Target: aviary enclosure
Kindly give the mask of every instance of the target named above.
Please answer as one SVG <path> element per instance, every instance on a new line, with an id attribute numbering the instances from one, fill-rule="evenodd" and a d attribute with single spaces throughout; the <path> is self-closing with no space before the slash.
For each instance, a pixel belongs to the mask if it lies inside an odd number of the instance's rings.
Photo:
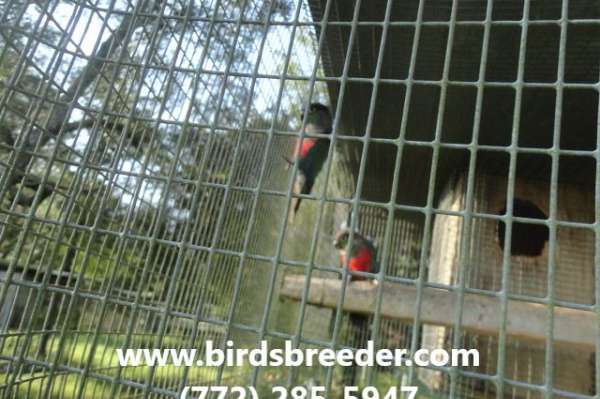
<path id="1" fill-rule="evenodd" d="M 594 0 L 71 0 L 2 0 L 0 8 L 0 392 L 3 398 L 175 398 L 185 384 L 255 385 L 260 392 L 273 385 L 322 384 L 336 398 L 347 376 L 342 368 L 119 367 L 114 350 L 119 347 L 202 348 L 208 338 L 222 345 L 229 339 L 250 348 L 264 338 L 276 347 L 288 338 L 298 347 L 358 348 L 369 338 L 382 348 L 478 348 L 482 365 L 471 368 L 376 367 L 352 370 L 354 383 L 382 387 L 409 383 L 419 385 L 422 398 L 598 398 L 600 261 L 599 182 L 600 1 Z M 325 164 L 293 221 L 289 217 L 299 165 L 287 159 L 297 138 L 306 136 L 302 111 L 316 101 L 330 106 L 334 121 Z M 343 222 L 375 242 L 378 268 L 365 276 L 379 284 L 349 281 L 332 242 Z M 364 315 L 360 327 L 350 321 L 353 314 Z"/>

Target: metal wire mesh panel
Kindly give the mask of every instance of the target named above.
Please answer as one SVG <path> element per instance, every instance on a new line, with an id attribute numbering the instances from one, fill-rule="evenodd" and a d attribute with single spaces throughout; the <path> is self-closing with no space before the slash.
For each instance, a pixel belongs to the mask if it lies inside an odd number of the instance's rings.
<path id="1" fill-rule="evenodd" d="M 177 398 L 185 385 L 252 385 L 266 398 L 272 386 L 324 385 L 329 397 L 339 397 L 344 384 L 377 386 L 417 385 L 422 398 L 598 398 L 600 339 L 596 298 L 600 295 L 599 182 L 600 2 L 596 0 L 271 0 L 5 1 L 0 6 L 0 392 L 3 398 Z M 233 367 L 119 366 L 116 348 L 205 348 L 207 339 L 224 348 L 230 339 L 239 347 L 252 348 L 265 339 L 275 348 L 288 339 L 298 348 L 361 348 L 371 339 L 377 348 L 478 348 L 482 359 L 479 367 Z M 374 261 L 370 270 L 352 273 L 338 238 L 345 222 L 349 249 L 361 241 L 372 245 Z M 311 132 L 313 103 L 327 104 L 331 115 L 330 128 Z M 324 143 L 318 165 L 309 165 L 300 157 L 305 142 Z"/>

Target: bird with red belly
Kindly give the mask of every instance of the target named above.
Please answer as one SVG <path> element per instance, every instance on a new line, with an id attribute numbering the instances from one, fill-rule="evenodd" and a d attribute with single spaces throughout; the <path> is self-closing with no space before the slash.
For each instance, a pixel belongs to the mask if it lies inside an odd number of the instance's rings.
<path id="1" fill-rule="evenodd" d="M 336 235 L 334 242 L 334 247 L 339 250 L 340 258 L 340 267 L 343 267 L 347 263 L 349 272 L 366 272 L 371 273 L 375 272 L 375 247 L 372 241 L 358 232 L 354 231 L 352 242 L 349 251 L 347 247 L 350 234 L 350 230 L 344 225 Z M 368 279 L 365 276 L 351 275 L 351 280 L 356 281 Z M 376 280 L 369 280 L 374 283 Z"/>
<path id="2" fill-rule="evenodd" d="M 304 133 L 309 136 L 297 140 L 291 157 L 288 161 L 288 167 L 298 160 L 298 169 L 293 188 L 293 193 L 292 206 L 290 212 L 290 221 L 293 221 L 299 209 L 302 198 L 297 195 L 304 194 L 310 194 L 316 179 L 327 157 L 329 148 L 329 139 L 321 137 L 310 137 L 311 134 L 330 134 L 332 130 L 332 118 L 328 107 L 320 103 L 311 103 L 307 112 L 301 115 L 302 120 L 306 117 L 305 128 Z"/>
<path id="3" fill-rule="evenodd" d="M 346 263 L 350 273 L 350 281 L 368 280 L 368 277 L 359 275 L 352 274 L 352 272 L 358 272 L 375 273 L 377 268 L 376 265 L 376 249 L 372 241 L 368 238 L 355 230 L 352 237 L 352 241 L 348 249 L 348 244 L 350 236 L 350 230 L 344 223 L 337 234 L 333 243 L 340 256 L 340 267 L 344 267 Z M 349 331 L 351 341 L 350 345 L 357 348 L 364 348 L 367 342 L 369 331 L 368 317 L 362 314 L 354 313 L 349 313 L 348 319 L 352 328 Z M 345 385 L 355 385 L 357 369 L 357 366 L 345 367 L 343 377 Z M 370 284 L 376 284 L 376 280 L 369 279 Z"/>

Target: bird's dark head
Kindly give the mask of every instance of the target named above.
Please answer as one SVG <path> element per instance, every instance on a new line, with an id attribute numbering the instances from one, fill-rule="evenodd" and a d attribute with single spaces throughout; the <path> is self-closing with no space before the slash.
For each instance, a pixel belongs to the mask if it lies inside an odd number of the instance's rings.
<path id="1" fill-rule="evenodd" d="M 332 128 L 332 118 L 331 113 L 328 107 L 320 103 L 316 102 L 309 105 L 308 111 L 304 110 L 301 115 L 302 121 L 306 116 L 306 126 L 311 125 L 316 128 L 320 130 L 318 133 L 330 133 Z"/>
<path id="2" fill-rule="evenodd" d="M 350 229 L 346 228 L 342 228 L 341 230 L 337 232 L 336 236 L 333 242 L 334 247 L 339 250 L 343 250 L 347 247 L 350 235 Z M 355 229 L 353 236 L 353 246 L 358 243 L 365 238 L 357 231 Z"/>
<path id="3" fill-rule="evenodd" d="M 333 242 L 334 247 L 337 249 L 345 249 L 347 245 L 349 237 L 349 233 L 346 229 L 337 233 L 335 238 Z"/>

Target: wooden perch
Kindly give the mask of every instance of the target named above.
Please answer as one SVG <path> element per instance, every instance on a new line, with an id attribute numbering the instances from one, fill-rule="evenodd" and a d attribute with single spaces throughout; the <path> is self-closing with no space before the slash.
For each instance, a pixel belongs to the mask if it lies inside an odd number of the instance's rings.
<path id="1" fill-rule="evenodd" d="M 579 310 L 556 306 L 554 310 L 554 342 L 558 344 L 575 345 L 591 351 L 595 351 L 598 321 L 595 312 Z M 545 305 L 513 300 L 508 300 L 507 333 L 514 337 L 537 341 L 545 341 L 548 317 L 548 311 Z M 501 318 L 499 298 L 467 293 L 464 298 L 463 312 L 461 325 L 463 329 L 488 335 L 498 335 Z M 420 314 L 422 323 L 445 326 L 453 326 L 458 294 L 441 289 L 424 287 Z M 386 318 L 412 320 L 414 316 L 417 293 L 416 287 L 394 283 L 384 283 L 381 315 Z M 347 283 L 343 310 L 355 313 L 373 313 L 378 287 L 365 281 Z M 333 279 L 311 278 L 307 303 L 322 307 L 335 308 L 339 297 L 342 281 Z M 279 296 L 301 301 L 306 277 L 299 275 L 286 275 Z"/>

